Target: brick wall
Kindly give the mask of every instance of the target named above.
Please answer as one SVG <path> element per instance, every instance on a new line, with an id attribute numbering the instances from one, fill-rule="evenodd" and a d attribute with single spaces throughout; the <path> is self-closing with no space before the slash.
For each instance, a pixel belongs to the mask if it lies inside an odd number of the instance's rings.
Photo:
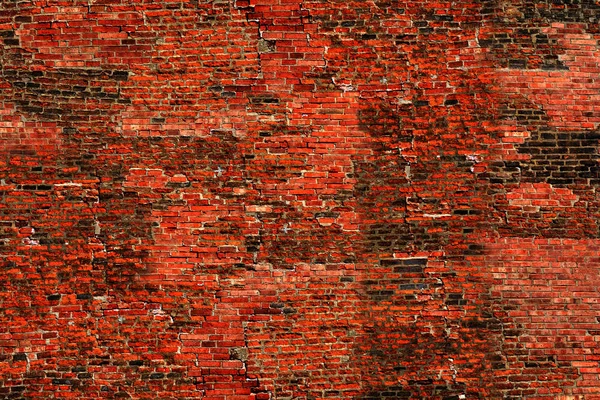
<path id="1" fill-rule="evenodd" d="M 1 0 L 0 11 L 0 398 L 5 399 L 477 399 L 600 399 L 600 231 L 598 144 L 600 137 L 600 6 L 594 1 L 459 0 L 455 1 L 255 0 Z"/>

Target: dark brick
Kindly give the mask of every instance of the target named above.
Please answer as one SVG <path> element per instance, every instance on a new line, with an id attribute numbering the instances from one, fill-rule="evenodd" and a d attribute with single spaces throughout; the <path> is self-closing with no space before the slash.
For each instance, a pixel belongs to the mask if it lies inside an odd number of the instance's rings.
<path id="1" fill-rule="evenodd" d="M 26 354 L 24 353 L 18 353 L 13 355 L 13 362 L 23 361 L 27 361 L 28 359 Z"/>

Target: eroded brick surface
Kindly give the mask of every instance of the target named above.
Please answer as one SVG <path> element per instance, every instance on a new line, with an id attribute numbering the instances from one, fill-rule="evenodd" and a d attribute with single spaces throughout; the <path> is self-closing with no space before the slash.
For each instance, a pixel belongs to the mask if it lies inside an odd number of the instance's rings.
<path id="1" fill-rule="evenodd" d="M 0 8 L 0 398 L 155 399 L 578 399 L 600 399 L 597 292 L 600 201 L 597 196 L 598 176 L 600 38 L 598 28 L 599 5 L 593 1 L 460 0 L 455 2 L 226 0 L 220 1 L 4 0 Z"/>

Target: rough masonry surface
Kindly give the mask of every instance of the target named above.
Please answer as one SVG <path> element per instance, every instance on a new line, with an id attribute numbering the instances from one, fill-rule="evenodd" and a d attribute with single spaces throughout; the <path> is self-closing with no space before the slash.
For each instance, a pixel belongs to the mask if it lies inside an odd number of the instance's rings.
<path id="1" fill-rule="evenodd" d="M 600 173 L 598 154 L 600 135 L 600 4 L 590 0 L 422 0 L 0 0 L 0 399 L 374 399 L 600 399 Z"/>

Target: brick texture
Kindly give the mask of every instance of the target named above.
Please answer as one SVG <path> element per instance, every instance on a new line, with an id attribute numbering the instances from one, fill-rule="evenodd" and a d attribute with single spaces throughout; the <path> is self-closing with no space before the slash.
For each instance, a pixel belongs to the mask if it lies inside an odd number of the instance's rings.
<path id="1" fill-rule="evenodd" d="M 1 0 L 0 5 L 0 399 L 430 399 L 600 399 L 600 210 L 598 149 L 600 138 L 600 4 L 590 0 L 401 1 L 397 0 Z"/>

